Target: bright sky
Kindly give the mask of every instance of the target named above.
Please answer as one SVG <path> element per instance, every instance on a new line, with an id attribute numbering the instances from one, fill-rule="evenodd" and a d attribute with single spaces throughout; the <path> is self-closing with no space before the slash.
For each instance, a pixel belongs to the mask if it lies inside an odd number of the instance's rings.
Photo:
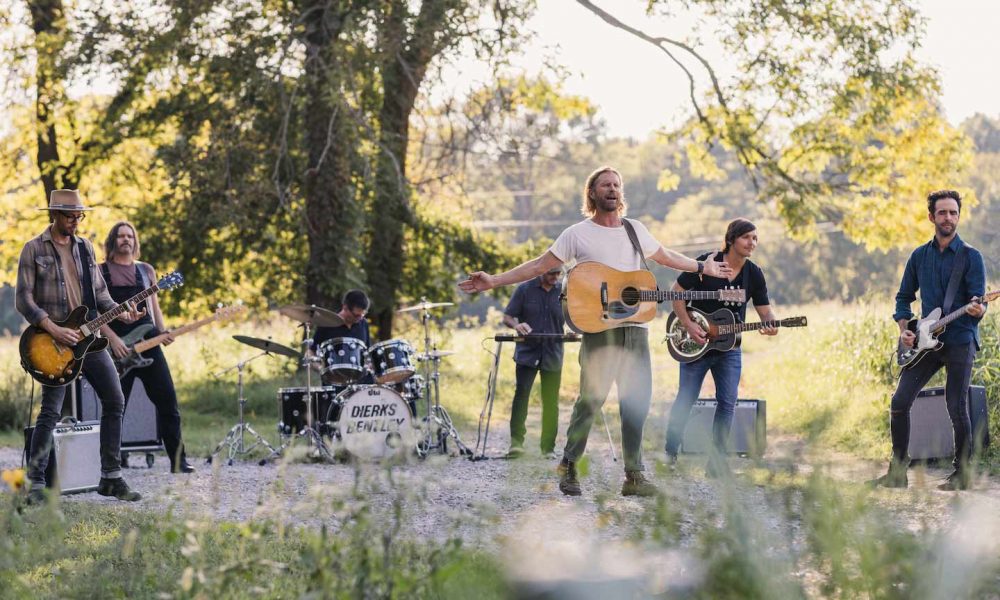
<path id="1" fill-rule="evenodd" d="M 538 32 L 537 40 L 513 65 L 537 73 L 546 59 L 568 69 L 571 75 L 564 85 L 567 92 L 588 97 L 600 107 L 611 134 L 642 138 L 659 126 L 680 124 L 688 108 L 686 79 L 661 52 L 651 45 L 612 27 L 572 0 L 539 0 L 538 12 L 528 27 Z M 948 119 L 955 125 L 978 111 L 994 117 L 1000 115 L 1000 80 L 988 66 L 1000 53 L 1000 39 L 995 30 L 1000 20 L 1000 3 L 995 0 L 921 0 L 918 5 L 928 20 L 921 58 L 938 68 L 943 84 L 943 103 Z M 678 19 L 647 18 L 641 9 L 645 2 L 594 0 L 597 4 L 627 23 L 652 34 L 684 37 L 685 23 Z M 482 70 L 463 62 L 453 74 L 455 92 L 486 75 Z M 708 51 L 706 55 L 720 71 L 725 71 L 725 59 Z M 663 77 L 650 76 L 660 71 Z"/>

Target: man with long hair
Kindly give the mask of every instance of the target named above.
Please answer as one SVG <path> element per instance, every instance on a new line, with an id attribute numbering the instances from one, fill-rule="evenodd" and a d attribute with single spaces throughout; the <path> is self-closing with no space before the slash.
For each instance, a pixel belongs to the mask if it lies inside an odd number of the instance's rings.
<path id="1" fill-rule="evenodd" d="M 652 379 L 647 326 L 629 324 L 609 331 L 583 335 L 580 354 L 581 374 L 580 395 L 574 406 L 560 468 L 559 488 L 565 495 L 578 496 L 582 493 L 575 465 L 584 454 L 590 429 L 613 384 L 617 385 L 622 425 L 622 441 L 625 471 L 621 494 L 647 496 L 657 493 L 655 485 L 644 477 L 641 446 L 643 429 L 651 401 Z M 663 265 L 679 270 L 725 277 L 732 271 L 727 265 L 717 262 L 703 263 L 664 248 L 639 221 L 625 218 L 627 208 L 621 174 L 612 167 L 601 167 L 589 175 L 583 190 L 582 212 L 586 219 L 567 228 L 544 254 L 501 274 L 473 273 L 458 286 L 466 293 L 487 291 L 498 286 L 516 284 L 541 275 L 569 261 L 580 263 L 593 261 L 621 271 L 640 270 L 644 258 L 650 258 Z M 631 241 L 627 227 L 633 228 L 641 256 Z"/>
<path id="2" fill-rule="evenodd" d="M 159 345 L 144 351 L 144 357 L 153 360 L 149 365 L 132 369 L 122 379 L 122 389 L 127 403 L 136 378 L 140 379 L 149 398 L 155 407 L 157 418 L 157 428 L 170 462 L 171 473 L 192 473 L 196 469 L 187 462 L 181 432 L 181 418 L 175 389 L 165 355 Z M 135 227 L 127 221 L 118 221 L 110 230 L 104 243 L 105 261 L 100 267 L 112 298 L 117 302 L 122 302 L 139 293 L 157 280 L 156 272 L 150 264 L 140 261 L 140 240 Z M 139 320 L 128 323 L 112 323 L 108 336 L 112 353 L 118 360 L 126 357 L 131 350 L 121 339 L 139 327 L 150 324 L 155 327 L 144 337 L 155 337 L 168 331 L 155 294 L 144 300 Z M 168 345 L 174 341 L 169 335 L 163 345 Z"/>
<path id="3" fill-rule="evenodd" d="M 713 421 L 713 444 L 706 472 L 709 477 L 718 477 L 729 473 L 725 455 L 737 399 L 742 366 L 742 355 L 739 347 L 726 351 L 710 350 L 693 362 L 679 364 L 679 384 L 678 393 L 671 409 L 666 440 L 667 461 L 669 465 L 675 464 L 685 428 L 693 405 L 699 394 L 706 375 L 710 372 L 715 383 L 717 403 Z M 744 288 L 762 322 L 775 320 L 769 301 L 764 273 L 750 258 L 758 243 L 758 233 L 755 225 L 747 219 L 737 218 L 728 224 L 722 250 L 701 255 L 698 260 L 724 263 L 730 267 L 731 274 L 727 277 L 699 276 L 689 273 L 681 273 L 673 287 L 674 291 L 714 291 L 726 288 Z M 688 307 L 694 308 L 709 314 L 725 307 L 719 300 L 693 300 L 689 302 L 673 300 L 673 310 L 690 337 L 700 344 L 706 343 L 706 331 L 688 315 Z M 744 322 L 746 317 L 746 304 L 742 304 L 733 312 L 737 322 Z M 776 335 L 776 327 L 764 327 L 759 330 L 762 335 Z"/>

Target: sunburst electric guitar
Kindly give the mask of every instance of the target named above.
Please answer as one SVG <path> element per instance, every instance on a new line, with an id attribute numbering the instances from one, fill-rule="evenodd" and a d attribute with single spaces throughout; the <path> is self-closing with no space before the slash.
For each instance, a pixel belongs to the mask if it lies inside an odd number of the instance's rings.
<path id="1" fill-rule="evenodd" d="M 120 378 L 125 376 L 131 369 L 146 367 L 152 363 L 152 359 L 143 357 L 141 353 L 164 343 L 169 336 L 177 337 L 195 330 L 218 320 L 229 319 L 247 309 L 242 305 L 232 305 L 218 308 L 213 315 L 177 328 L 172 330 L 168 333 L 162 333 L 148 339 L 143 339 L 148 332 L 156 327 L 152 324 L 143 324 L 121 338 L 122 342 L 129 348 L 128 354 L 121 358 L 115 358 L 114 362 Z"/>
<path id="2" fill-rule="evenodd" d="M 746 301 L 745 290 L 738 288 L 713 291 L 674 291 L 657 289 L 655 278 L 651 272 L 644 270 L 625 272 L 594 262 L 585 262 L 578 265 L 569 272 L 562 298 L 566 323 L 574 331 L 581 333 L 595 333 L 627 325 L 648 322 L 656 316 L 656 303 L 665 301 L 682 300 L 711 299 L 733 304 L 740 304 Z"/>
<path id="3" fill-rule="evenodd" d="M 907 328 L 915 333 L 916 338 L 912 347 L 908 348 L 899 343 L 897 349 L 897 365 L 905 370 L 914 366 L 930 352 L 938 351 L 944 344 L 938 340 L 938 336 L 943 332 L 948 324 L 965 314 L 968 307 L 975 303 L 987 303 L 1000 296 L 1000 290 L 994 290 L 950 313 L 946 317 L 941 317 L 942 309 L 938 307 L 932 311 L 923 319 L 911 319 L 907 324 Z"/>
<path id="4" fill-rule="evenodd" d="M 60 343 L 45 330 L 37 326 L 29 326 L 21 335 L 19 346 L 21 365 L 33 378 L 42 384 L 55 387 L 67 385 L 79 377 L 86 354 L 103 350 L 108 346 L 108 340 L 97 335 L 100 328 L 121 315 L 159 290 L 167 290 L 183 284 L 183 276 L 177 271 L 164 276 L 156 283 L 91 321 L 85 322 L 88 310 L 85 306 L 76 307 L 65 320 L 54 322 L 58 326 L 76 330 L 83 338 L 73 346 L 67 346 Z"/>
<path id="5" fill-rule="evenodd" d="M 671 313 L 666 324 L 668 349 L 672 357 L 679 362 L 686 363 L 699 359 L 710 350 L 729 351 L 741 345 L 741 332 L 757 330 L 767 327 L 803 327 L 807 325 L 806 316 L 792 317 L 778 320 L 749 323 L 738 323 L 733 312 L 724 308 L 709 314 L 694 308 L 688 307 L 688 316 L 706 332 L 706 343 L 700 343 L 693 339 L 677 317 L 676 313 Z"/>

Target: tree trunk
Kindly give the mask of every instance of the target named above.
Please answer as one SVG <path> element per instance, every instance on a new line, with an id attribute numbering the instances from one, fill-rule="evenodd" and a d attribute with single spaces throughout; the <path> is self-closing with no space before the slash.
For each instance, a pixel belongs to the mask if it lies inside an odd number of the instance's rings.
<path id="1" fill-rule="evenodd" d="M 77 188 L 79 183 L 78 176 L 69 181 L 65 177 L 65 169 L 61 162 L 57 142 L 56 116 L 62 85 L 58 72 L 59 57 L 66 41 L 64 9 L 61 0 L 33 0 L 28 2 L 34 34 L 34 47 L 36 55 L 36 97 L 35 101 L 37 150 L 36 161 L 45 190 L 45 197 L 49 197 L 52 190 L 63 188 Z"/>

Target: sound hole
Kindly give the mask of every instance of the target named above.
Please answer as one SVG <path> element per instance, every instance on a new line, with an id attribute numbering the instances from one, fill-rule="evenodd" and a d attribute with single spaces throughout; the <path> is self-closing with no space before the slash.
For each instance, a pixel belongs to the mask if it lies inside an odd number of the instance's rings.
<path id="1" fill-rule="evenodd" d="M 635 288 L 628 287 L 622 290 L 621 296 L 623 303 L 629 306 L 633 306 L 639 302 L 640 298 L 640 291 Z"/>

